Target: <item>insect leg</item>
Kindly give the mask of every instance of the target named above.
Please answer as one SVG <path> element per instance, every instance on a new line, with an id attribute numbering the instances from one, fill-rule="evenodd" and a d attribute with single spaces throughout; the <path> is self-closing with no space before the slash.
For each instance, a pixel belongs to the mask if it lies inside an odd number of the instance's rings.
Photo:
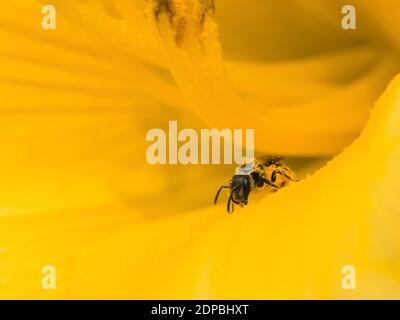
<path id="1" fill-rule="evenodd" d="M 221 186 L 217 192 L 214 200 L 214 204 L 216 204 L 220 193 L 222 190 L 222 189 L 227 188 L 232 188 L 229 186 Z"/>
<path id="2" fill-rule="evenodd" d="M 263 177 L 261 178 L 263 182 L 270 186 L 274 187 L 275 188 L 279 188 L 278 186 L 274 184 L 270 181 L 267 179 Z"/>
<path id="3" fill-rule="evenodd" d="M 232 211 L 230 210 L 231 206 L 231 202 L 237 203 L 236 202 L 233 198 L 233 192 L 236 191 L 236 188 L 233 188 L 231 191 L 227 204 L 227 209 L 228 213 L 230 213 L 234 211 L 234 206 L 232 203 Z"/>
<path id="4" fill-rule="evenodd" d="M 273 175 L 279 174 L 292 181 L 296 181 L 295 182 L 299 181 L 299 179 L 294 179 L 288 175 L 284 172 L 279 170 L 274 170 L 272 174 Z"/>

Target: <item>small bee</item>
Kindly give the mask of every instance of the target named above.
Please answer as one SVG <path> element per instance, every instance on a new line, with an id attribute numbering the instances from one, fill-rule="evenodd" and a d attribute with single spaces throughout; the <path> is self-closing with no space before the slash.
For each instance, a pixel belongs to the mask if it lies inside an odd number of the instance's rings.
<path id="1" fill-rule="evenodd" d="M 276 191 L 292 181 L 298 181 L 295 177 L 294 172 L 282 162 L 282 158 L 276 157 L 267 157 L 254 159 L 245 163 L 241 166 L 236 168 L 235 173 L 228 186 L 221 186 L 217 192 L 213 203 L 216 204 L 220 193 L 224 188 L 230 189 L 230 193 L 227 205 L 227 210 L 230 214 L 234 209 L 234 204 L 237 204 L 241 206 L 247 205 L 250 192 L 255 189 L 269 189 L 269 191 Z"/>

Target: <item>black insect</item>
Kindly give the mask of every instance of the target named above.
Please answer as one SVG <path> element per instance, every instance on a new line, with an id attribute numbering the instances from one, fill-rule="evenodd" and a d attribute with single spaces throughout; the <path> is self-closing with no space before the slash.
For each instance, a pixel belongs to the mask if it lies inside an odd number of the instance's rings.
<path id="1" fill-rule="evenodd" d="M 227 204 L 227 210 L 230 214 L 234 209 L 234 204 L 242 206 L 247 205 L 250 192 L 255 189 L 267 189 L 270 191 L 275 191 L 283 187 L 290 181 L 297 181 L 293 171 L 282 162 L 282 158 L 272 157 L 267 158 L 260 158 L 247 162 L 235 170 L 235 174 L 227 186 L 221 186 L 217 192 L 213 203 L 216 204 L 219 196 L 222 189 L 230 189 L 230 193 Z"/>

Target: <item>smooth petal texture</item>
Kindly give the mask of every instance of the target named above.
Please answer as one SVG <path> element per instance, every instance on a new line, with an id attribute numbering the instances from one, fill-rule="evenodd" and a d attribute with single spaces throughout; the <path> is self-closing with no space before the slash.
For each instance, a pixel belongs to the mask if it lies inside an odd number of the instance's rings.
<path id="1" fill-rule="evenodd" d="M 8 293 L 3 297 L 50 298 L 94 298 L 346 298 L 392 298 L 399 297 L 400 279 L 398 272 L 400 242 L 396 230 L 400 223 L 400 206 L 396 198 L 400 175 L 398 164 L 400 160 L 400 77 L 396 78 L 377 104 L 363 133 L 354 143 L 325 167 L 307 179 L 230 215 L 221 215 L 221 208 L 207 209 L 182 216 L 144 223 L 132 218 L 117 208 L 105 208 L 83 216 L 77 213 L 58 214 L 58 218 L 47 216 L 28 219 L 14 218 L 2 219 L 2 239 L 9 238 L 11 234 L 19 235 L 16 248 L 3 249 L 1 264 L 2 283 Z M 52 262 L 60 272 L 59 290 L 48 294 L 37 288 L 39 266 Z M 357 270 L 357 290 L 349 292 L 341 288 L 341 267 L 351 263 Z M 35 237 L 35 241 L 23 241 L 28 237 Z M 113 214 L 113 210 L 119 210 L 118 218 Z M 25 260 L 30 263 L 16 263 Z"/>
<path id="2" fill-rule="evenodd" d="M 125 65 L 137 61 L 133 78 L 142 80 L 137 83 L 132 79 L 132 90 L 139 87 L 141 91 L 151 90 L 155 87 L 164 102 L 177 107 L 184 105 L 169 86 L 153 78 L 146 82 L 136 73 L 141 61 L 156 65 L 166 72 L 170 71 L 186 99 L 186 109 L 191 106 L 207 125 L 214 127 L 253 127 L 258 133 L 257 149 L 265 153 L 276 153 L 290 155 L 328 155 L 339 152 L 355 138 L 365 124 L 370 108 L 391 77 L 400 70 L 396 45 L 389 46 L 374 38 L 377 33 L 386 39 L 385 31 L 380 29 L 366 11 L 364 4 L 359 6 L 359 21 L 357 33 L 342 30 L 339 17 L 344 1 L 329 1 L 323 5 L 307 1 L 294 1 L 289 12 L 279 1 L 247 3 L 241 0 L 236 0 L 232 3 L 217 5 L 217 26 L 209 15 L 200 34 L 196 25 L 197 7 L 186 13 L 187 24 L 186 41 L 178 50 L 174 43 L 175 31 L 168 32 L 168 22 L 153 22 L 151 15 L 151 6 L 147 9 L 144 1 L 74 1 L 55 1 L 60 11 L 99 40 L 112 47 L 110 53 Z M 257 57 L 249 53 L 236 55 L 241 48 L 251 48 L 253 53 L 270 53 L 280 57 L 278 64 L 275 56 Z M 249 92 L 245 79 L 250 79 L 258 84 Z M 220 28 L 223 53 L 227 58 L 226 72 L 219 38 Z M 340 127 L 330 128 L 333 122 L 339 123 Z M 257 74 L 251 73 L 255 68 L 260 70 Z M 277 142 L 274 136 L 280 136 L 282 140 Z M 290 16 L 290 12 L 296 12 L 296 17 Z M 247 45 L 242 39 L 253 42 Z M 265 119 L 271 119 L 266 126 Z M 250 26 L 248 31 L 242 26 Z M 159 39 L 159 31 L 163 39 Z M 282 48 L 274 47 L 281 44 Z"/>
<path id="3" fill-rule="evenodd" d="M 166 15 L 154 16 L 154 1 L 134 0 L 55 0 L 58 27 L 54 33 L 40 30 L 40 8 L 44 1 L 17 0 L 4 3 L 0 15 L 0 139 L 2 147 L 0 201 L 0 298 L 286 298 L 397 297 L 399 292 L 398 229 L 399 203 L 396 198 L 399 175 L 399 78 L 395 80 L 381 99 L 361 137 L 350 147 L 315 175 L 274 195 L 253 195 L 262 199 L 228 217 L 223 206 L 210 207 L 215 189 L 232 175 L 233 166 L 150 166 L 146 161 L 146 131 L 152 128 L 167 129 L 168 120 L 178 120 L 180 128 L 256 128 L 256 148 L 263 153 L 317 157 L 336 154 L 351 143 L 364 127 L 373 103 L 399 69 L 398 30 L 396 16 L 399 6 L 393 1 L 389 9 L 375 0 L 359 2 L 360 32 L 344 33 L 337 19 L 343 1 L 316 2 L 309 0 L 293 0 L 293 11 L 281 6 L 281 1 L 218 1 L 215 15 L 195 0 L 174 2 L 189 5 L 190 10 L 178 13 L 188 21 L 188 29 L 179 33 Z M 358 273 L 358 290 L 347 294 L 340 287 L 342 264 L 354 264 Z M 41 269 L 46 263 L 57 267 L 57 291 L 46 291 L 41 288 Z M 300 177 L 322 166 L 323 159 L 287 159 L 299 168 Z"/>
<path id="4" fill-rule="evenodd" d="M 1 31 L 0 58 L 0 100 L 2 159 L 0 170 L 3 182 L 0 187 L 1 215 L 52 212 L 74 209 L 89 208 L 140 202 L 141 206 L 151 203 L 149 196 L 162 196 L 169 187 L 171 180 L 161 167 L 145 168 L 146 131 L 154 127 L 166 125 L 171 118 L 202 127 L 199 120 L 191 114 L 181 112 L 183 101 L 171 77 L 159 67 L 115 48 L 80 28 L 73 22 L 65 20 L 62 14 L 57 17 L 58 28 L 56 32 L 46 32 L 40 29 L 40 4 L 36 1 L 17 1 L 6 4 L 0 16 Z M 180 177 L 186 176 L 190 180 L 197 176 L 203 181 L 207 181 L 203 174 L 180 168 L 175 174 Z M 185 187 L 179 181 L 174 183 L 177 190 Z M 158 208 L 148 210 L 157 215 L 162 211 Z M 192 205 L 199 206 L 199 201 L 194 200 Z M 157 114 L 157 119 L 151 116 Z"/>
<path id="5" fill-rule="evenodd" d="M 297 49 L 291 51 L 291 47 L 276 49 L 274 46 L 283 42 L 271 39 L 270 51 L 284 58 L 277 62 L 275 58 L 270 56 L 252 61 L 247 55 L 228 59 L 225 68 L 217 25 L 212 15 L 208 16 L 199 33 L 196 10 L 187 10 L 186 23 L 193 28 L 187 28 L 183 42 L 176 45 L 176 30 L 168 25 L 168 21 L 162 22 L 154 21 L 159 26 L 162 43 L 170 65 L 170 70 L 190 105 L 210 127 L 233 128 L 243 127 L 254 128 L 257 133 L 257 150 L 265 153 L 291 155 L 327 155 L 339 152 L 355 138 L 365 124 L 370 108 L 391 77 L 399 72 L 399 56 L 395 48 L 383 49 L 374 42 L 346 36 L 349 32 L 342 29 L 339 21 L 333 29 L 321 27 L 324 33 L 310 35 L 300 28 L 293 32 L 286 24 L 296 28 L 300 21 L 292 17 L 290 12 L 298 12 L 294 9 L 287 13 L 287 8 L 277 1 L 262 4 L 257 0 L 258 6 L 239 0 L 217 16 L 217 20 L 227 23 L 232 31 L 231 24 L 235 22 L 263 30 L 269 28 L 283 32 L 276 32 L 274 36 L 295 41 L 299 39 L 309 48 L 305 40 L 319 42 L 315 52 L 302 52 L 302 47 L 293 42 Z M 267 52 L 265 43 L 248 35 L 245 31 L 241 30 L 237 33 L 231 32 L 232 36 L 245 39 L 240 45 L 246 48 L 246 41 L 252 41 L 256 52 Z M 252 21 L 246 24 L 240 19 L 229 20 L 230 11 L 244 9 L 239 16 Z M 332 42 L 339 46 L 335 48 L 324 47 L 319 38 L 335 39 L 335 34 L 340 40 Z M 282 10 L 290 16 L 283 21 L 271 18 L 272 22 L 261 14 L 274 12 L 278 17 L 283 16 Z M 306 10 L 302 18 L 307 29 L 309 20 L 315 25 L 314 15 Z M 340 11 L 339 1 L 334 7 L 333 14 Z M 285 56 L 285 52 L 293 52 L 298 55 Z M 230 43 L 222 36 L 222 44 Z M 255 18 L 250 14 L 259 9 Z M 305 39 L 300 37 L 299 32 L 306 34 Z M 267 20 L 265 28 L 258 27 Z M 295 7 L 302 1 L 294 1 Z M 267 40 L 269 35 L 261 35 Z M 289 31 L 291 35 L 285 35 Z"/>

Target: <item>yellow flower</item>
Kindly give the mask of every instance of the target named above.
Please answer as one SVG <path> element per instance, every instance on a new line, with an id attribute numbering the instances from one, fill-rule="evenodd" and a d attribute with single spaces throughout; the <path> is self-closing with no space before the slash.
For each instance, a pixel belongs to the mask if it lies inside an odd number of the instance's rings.
<path id="1" fill-rule="evenodd" d="M 397 1 L 353 1 L 357 11 L 357 30 L 343 30 L 340 21 L 344 1 L 291 1 L 291 8 L 279 1 L 220 0 L 215 4 L 210 0 L 52 0 L 57 12 L 57 29 L 46 31 L 40 28 L 42 2 L 33 0 L 6 1 L 0 14 L 0 100 L 2 153 L 0 171 L 0 298 L 396 298 L 400 298 L 400 238 L 397 233 L 400 223 L 400 203 L 397 198 L 400 174 L 400 78 L 391 79 L 399 72 L 400 6 Z M 151 166 L 146 161 L 146 132 L 151 128 L 167 126 L 169 120 L 177 120 L 184 128 L 255 128 L 257 152 L 287 156 L 305 179 L 227 216 L 223 206 L 210 205 L 217 187 L 233 175 L 233 166 Z M 42 267 L 54 265 L 57 277 L 55 290 L 42 289 Z M 342 268 L 347 265 L 354 266 L 357 272 L 356 290 L 344 290 Z M 370 113 L 370 109 L 387 86 L 386 91 Z"/>

